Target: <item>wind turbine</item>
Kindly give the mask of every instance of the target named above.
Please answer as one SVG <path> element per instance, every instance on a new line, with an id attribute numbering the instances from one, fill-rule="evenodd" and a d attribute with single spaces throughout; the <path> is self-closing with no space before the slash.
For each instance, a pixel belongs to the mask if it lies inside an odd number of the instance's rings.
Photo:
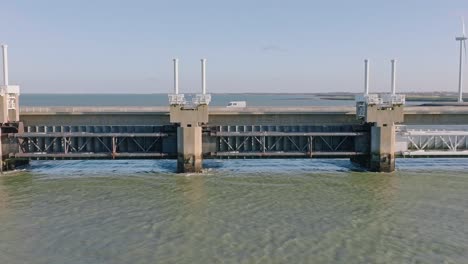
<path id="1" fill-rule="evenodd" d="M 463 102 L 463 51 L 464 53 L 466 58 L 467 53 L 466 46 L 466 40 L 468 39 L 466 36 L 465 29 L 465 25 L 463 17 L 462 18 L 462 36 L 460 37 L 456 37 L 456 41 L 460 41 L 460 49 L 459 68 L 459 91 L 458 102 Z"/>

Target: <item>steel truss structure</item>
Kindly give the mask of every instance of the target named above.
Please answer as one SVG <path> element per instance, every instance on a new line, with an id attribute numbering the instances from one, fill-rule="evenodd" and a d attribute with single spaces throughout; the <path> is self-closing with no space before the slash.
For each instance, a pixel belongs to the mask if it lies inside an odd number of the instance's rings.
<path id="1" fill-rule="evenodd" d="M 401 155 L 417 156 L 419 155 L 428 156 L 461 156 L 468 155 L 468 131 L 460 131 L 416 130 L 408 130 L 402 134 L 408 139 L 408 150 Z"/>
<path id="2" fill-rule="evenodd" d="M 156 158 L 168 156 L 162 152 L 161 142 L 161 138 L 168 135 L 164 133 L 99 133 L 77 132 L 56 132 L 54 133 L 24 133 L 10 134 L 10 136 L 18 141 L 19 149 L 19 153 L 15 154 L 15 157 L 44 159 L 57 158 L 72 158 L 76 159 L 91 158 Z"/>
<path id="3" fill-rule="evenodd" d="M 347 157 L 365 154 L 355 150 L 354 138 L 358 136 L 366 136 L 368 133 L 360 132 L 289 132 L 265 131 L 228 132 L 211 132 L 211 136 L 216 137 L 217 152 L 210 154 L 216 157 L 311 157 L 315 156 L 326 157 Z"/>

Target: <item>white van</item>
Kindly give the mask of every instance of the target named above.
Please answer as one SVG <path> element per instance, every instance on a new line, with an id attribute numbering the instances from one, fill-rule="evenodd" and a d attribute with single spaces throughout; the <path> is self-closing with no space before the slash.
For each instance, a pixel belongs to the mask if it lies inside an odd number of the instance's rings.
<path id="1" fill-rule="evenodd" d="M 241 108 L 246 107 L 246 101 L 232 101 L 228 103 L 227 108 Z"/>

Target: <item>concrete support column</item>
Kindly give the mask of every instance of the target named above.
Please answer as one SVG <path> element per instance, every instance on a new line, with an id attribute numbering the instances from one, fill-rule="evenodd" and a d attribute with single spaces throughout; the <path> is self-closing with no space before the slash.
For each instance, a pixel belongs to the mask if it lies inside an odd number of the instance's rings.
<path id="1" fill-rule="evenodd" d="M 208 105 L 198 105 L 195 107 L 187 107 L 180 105 L 172 105 L 170 108 L 170 122 L 178 125 L 177 130 L 177 172 L 182 173 L 197 173 L 202 172 L 203 149 L 202 134 L 202 125 L 208 123 Z"/>
<path id="2" fill-rule="evenodd" d="M 358 106 L 364 108 L 357 111 L 363 111 L 365 114 L 362 121 L 368 125 L 367 129 L 368 133 L 368 140 L 356 138 L 355 146 L 356 151 L 368 153 L 368 154 L 351 158 L 351 161 L 356 163 L 372 171 L 381 172 L 393 172 L 395 169 L 395 152 L 396 148 L 395 141 L 395 124 L 404 122 L 404 109 L 403 105 L 387 103 L 381 104 L 370 104 L 366 103 Z"/>
<path id="3" fill-rule="evenodd" d="M 178 154 L 177 163 L 177 171 L 180 173 L 198 173 L 202 171 L 202 127 L 177 127 L 177 150 Z"/>
<path id="4" fill-rule="evenodd" d="M 392 124 L 385 126 L 372 126 L 370 131 L 371 135 L 371 148 L 369 169 L 372 171 L 385 172 L 393 172 L 395 169 L 395 126 Z"/>

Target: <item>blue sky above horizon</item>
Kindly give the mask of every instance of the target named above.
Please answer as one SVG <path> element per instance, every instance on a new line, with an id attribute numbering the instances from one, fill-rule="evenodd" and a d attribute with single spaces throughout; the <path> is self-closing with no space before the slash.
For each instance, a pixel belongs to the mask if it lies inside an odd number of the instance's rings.
<path id="1" fill-rule="evenodd" d="M 0 42 L 9 44 L 10 83 L 20 84 L 23 93 L 159 93 L 170 92 L 172 85 L 172 58 L 177 57 L 180 61 L 180 86 L 183 93 L 200 91 L 200 58 L 207 58 L 207 82 L 208 92 L 360 92 L 363 85 L 363 58 L 371 59 L 371 91 L 385 91 L 390 89 L 390 59 L 397 58 L 398 89 L 404 91 L 457 91 L 458 47 L 455 37 L 461 34 L 461 15 L 468 19 L 468 0 L 441 1 L 437 0 L 351 1 L 214 1 L 112 1 L 108 0 L 92 1 L 30 1 L 17 0 L 1 2 Z"/>

